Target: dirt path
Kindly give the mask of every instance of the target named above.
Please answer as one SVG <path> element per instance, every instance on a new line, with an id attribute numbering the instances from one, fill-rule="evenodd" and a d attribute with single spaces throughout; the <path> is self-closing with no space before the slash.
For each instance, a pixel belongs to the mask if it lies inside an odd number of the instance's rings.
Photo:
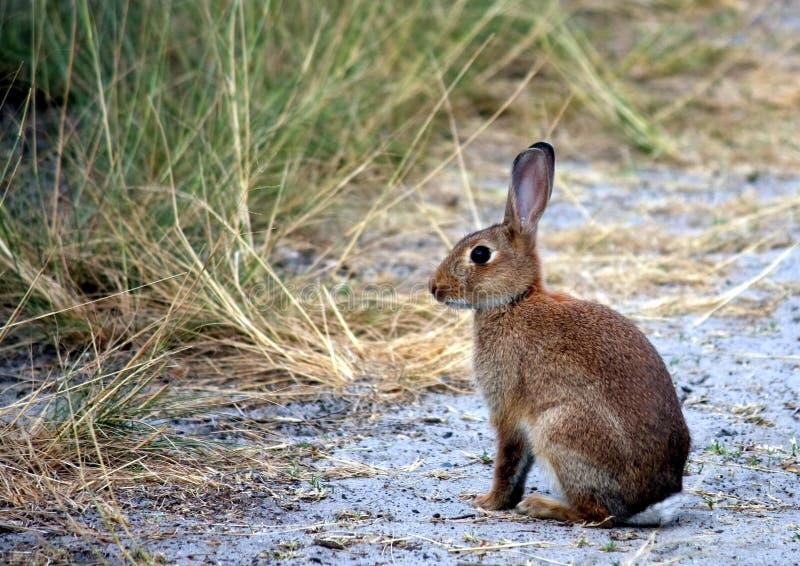
<path id="1" fill-rule="evenodd" d="M 262 479 L 256 472 L 227 479 L 232 488 L 223 493 L 176 493 L 170 489 L 134 489 L 118 495 L 128 514 L 133 542 L 122 536 L 122 543 L 167 563 L 192 564 L 308 563 L 399 564 L 613 563 L 652 562 L 779 564 L 800 562 L 800 297 L 800 252 L 791 247 L 800 235 L 795 204 L 758 226 L 759 237 L 774 237 L 774 244 L 749 251 L 720 253 L 719 261 L 729 259 L 718 304 L 728 297 L 743 317 L 723 310 L 705 319 L 714 302 L 690 315 L 641 318 L 636 321 L 657 346 L 673 375 L 694 440 L 685 484 L 687 496 L 677 523 L 658 529 L 594 529 L 528 519 L 509 512 L 488 513 L 473 508 L 471 498 L 489 487 L 494 446 L 486 410 L 478 396 L 435 393 L 404 405 L 356 405 L 347 397 L 275 409 L 287 418 L 287 441 L 318 447 L 328 457 L 313 462 L 320 474 L 311 480 L 279 485 Z M 755 188 L 742 179 L 730 185 L 684 176 L 671 184 L 669 202 L 691 202 L 676 212 L 663 206 L 665 177 L 659 172 L 639 172 L 636 177 L 645 189 L 635 192 L 623 183 L 593 183 L 585 169 L 575 169 L 571 188 L 554 201 L 547 229 L 568 231 L 587 222 L 581 211 L 628 228 L 666 222 L 669 233 L 680 234 L 714 225 L 708 211 L 745 198 Z M 73 537 L 3 534 L 0 538 L 0 558 L 24 562 L 30 549 L 42 544 L 65 550 L 70 561 L 120 560 L 116 543 L 100 549 L 100 556 Z M 760 179 L 757 194 L 761 202 L 795 202 L 797 179 Z M 626 313 L 648 312 L 663 299 L 657 286 L 625 298 L 614 306 Z M 528 482 L 528 491 L 544 485 L 535 467 Z M 575 201 L 582 191 L 594 191 L 595 199 Z M 558 252 L 550 257 L 558 271 Z M 83 517 L 89 523 L 99 524 L 97 517 Z"/>

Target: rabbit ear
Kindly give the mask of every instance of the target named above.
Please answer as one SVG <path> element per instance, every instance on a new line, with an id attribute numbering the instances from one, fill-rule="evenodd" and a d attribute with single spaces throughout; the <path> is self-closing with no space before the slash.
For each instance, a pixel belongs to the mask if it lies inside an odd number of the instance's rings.
<path id="1" fill-rule="evenodd" d="M 549 200 L 553 188 L 555 154 L 552 146 L 546 142 L 538 142 L 517 156 L 512 166 L 511 183 L 509 191 L 504 221 L 520 233 L 530 233 L 535 234 L 537 224 Z"/>

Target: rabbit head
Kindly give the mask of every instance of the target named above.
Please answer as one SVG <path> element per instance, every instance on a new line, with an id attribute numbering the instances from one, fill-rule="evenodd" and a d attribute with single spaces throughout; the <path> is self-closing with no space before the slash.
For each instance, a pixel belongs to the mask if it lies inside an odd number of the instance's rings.
<path id="1" fill-rule="evenodd" d="M 457 243 L 435 272 L 430 281 L 430 290 L 436 300 L 457 308 L 487 309 L 517 301 L 533 290 L 542 289 L 541 269 L 536 247 L 537 226 L 549 200 L 553 185 L 555 157 L 553 147 L 547 142 L 538 142 L 519 154 L 513 162 L 505 215 L 503 222 L 469 235 Z"/>

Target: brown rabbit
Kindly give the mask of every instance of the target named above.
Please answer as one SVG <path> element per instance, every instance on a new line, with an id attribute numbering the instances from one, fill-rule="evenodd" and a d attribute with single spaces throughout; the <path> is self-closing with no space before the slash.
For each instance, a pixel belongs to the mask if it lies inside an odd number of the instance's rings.
<path id="1" fill-rule="evenodd" d="M 540 141 L 518 155 L 513 164 L 504 222 L 469 235 L 460 241 L 437 269 L 429 285 L 434 298 L 450 306 L 474 309 L 474 377 L 490 408 L 492 423 L 497 432 L 497 452 L 492 489 L 476 499 L 476 505 L 488 509 L 512 508 L 535 517 L 600 524 L 661 524 L 669 521 L 677 498 L 668 496 L 682 491 L 682 477 L 691 441 L 669 373 L 654 347 L 633 323 L 608 307 L 545 289 L 536 244 L 537 226 L 552 193 L 555 155 L 551 145 Z M 533 494 L 521 502 L 527 474 L 534 460 L 540 465 L 559 499 Z"/>

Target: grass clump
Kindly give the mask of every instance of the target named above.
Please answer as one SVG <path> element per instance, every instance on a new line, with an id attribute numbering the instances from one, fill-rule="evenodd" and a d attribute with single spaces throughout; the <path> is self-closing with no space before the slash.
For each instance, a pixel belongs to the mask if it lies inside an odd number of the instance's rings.
<path id="1" fill-rule="evenodd" d="M 365 278 L 347 269 L 346 256 L 359 254 L 361 228 L 352 229 L 371 207 L 376 217 L 401 188 L 425 151 L 444 100 L 459 88 L 476 58 L 488 53 L 487 38 L 501 30 L 496 10 L 460 4 L 445 8 L 419 2 L 412 6 L 359 2 L 320 6 L 309 3 L 91 3 L 79 0 L 73 3 L 19 2 L 4 5 L 1 23 L 4 51 L 14 63 L 3 69 L 3 177 L 0 213 L 0 285 L 6 317 L 0 334 L 6 353 L 29 358 L 30 381 L 11 385 L 1 412 L 3 476 L 15 479 L 2 484 L 7 528 L 23 528 L 45 501 L 64 509 L 115 503 L 110 486 L 152 480 L 210 485 L 208 467 L 233 468 L 232 448 L 208 441 L 200 445 L 176 438 L 169 420 L 222 406 L 277 403 L 344 386 L 369 371 L 382 372 L 378 386 L 396 390 L 436 381 L 438 372 L 458 362 L 460 353 L 425 308 L 409 304 L 403 313 L 359 296 L 344 309 L 330 289 L 341 281 L 357 291 Z M 269 454 L 243 458 L 278 476 L 298 467 L 278 448 Z M 302 256 L 311 241 L 315 255 Z"/>

